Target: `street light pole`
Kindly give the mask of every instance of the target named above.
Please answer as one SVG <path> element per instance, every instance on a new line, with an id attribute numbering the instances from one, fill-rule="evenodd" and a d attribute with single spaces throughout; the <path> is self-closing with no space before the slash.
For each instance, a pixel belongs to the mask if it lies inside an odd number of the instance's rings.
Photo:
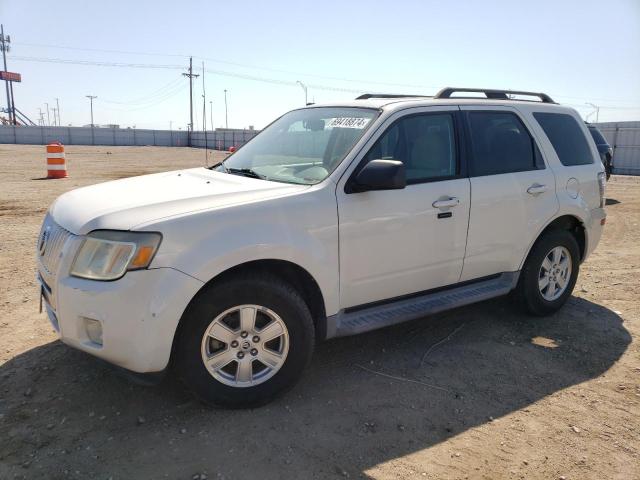
<path id="1" fill-rule="evenodd" d="M 91 121 L 91 128 L 94 128 L 94 124 L 93 107 L 93 100 L 98 97 L 97 96 L 91 95 L 86 95 L 86 98 L 89 98 L 90 100 Z"/>
<path id="2" fill-rule="evenodd" d="M 57 117 L 58 121 L 57 122 L 58 126 L 61 126 L 60 111 L 59 103 L 59 99 L 55 97 L 57 109 Z"/>
<path id="3" fill-rule="evenodd" d="M 596 123 L 598 123 L 599 117 L 599 111 L 600 107 L 594 104 L 589 102 L 585 102 L 585 104 L 590 106 L 594 108 L 596 111 Z"/>
<path id="4" fill-rule="evenodd" d="M 49 126 L 51 125 L 50 121 L 50 117 L 49 104 L 46 102 L 45 102 L 47 114 L 47 126 Z"/>
<path id="5" fill-rule="evenodd" d="M 210 101 L 210 123 L 212 132 L 214 129 L 215 131 L 215 128 L 213 124 L 213 112 L 212 101 Z"/>
<path id="6" fill-rule="evenodd" d="M 228 129 L 228 116 L 227 97 L 227 91 L 225 88 L 224 92 L 225 106 L 225 128 Z"/>
<path id="7" fill-rule="evenodd" d="M 295 82 L 298 84 L 299 84 L 304 91 L 305 99 L 305 107 L 308 103 L 307 86 L 299 80 Z"/>

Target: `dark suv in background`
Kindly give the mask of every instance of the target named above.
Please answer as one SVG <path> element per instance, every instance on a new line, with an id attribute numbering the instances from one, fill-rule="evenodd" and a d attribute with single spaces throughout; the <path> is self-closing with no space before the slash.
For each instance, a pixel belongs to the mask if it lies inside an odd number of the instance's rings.
<path id="1" fill-rule="evenodd" d="M 608 180 L 612 172 L 612 164 L 613 150 L 605 138 L 595 125 L 587 124 L 588 129 L 591 135 L 594 140 L 596 145 L 606 172 L 606 179 Z"/>

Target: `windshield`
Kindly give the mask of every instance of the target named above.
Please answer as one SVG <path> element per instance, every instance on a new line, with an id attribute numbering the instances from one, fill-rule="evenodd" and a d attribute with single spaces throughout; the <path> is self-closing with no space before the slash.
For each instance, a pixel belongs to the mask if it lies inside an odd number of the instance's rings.
<path id="1" fill-rule="evenodd" d="M 325 179 L 339 164 L 354 145 L 362 136 L 378 115 L 378 110 L 363 108 L 348 108 L 318 107 L 291 111 L 274 122 L 248 143 L 225 160 L 223 165 L 215 167 L 218 171 L 250 176 L 281 182 L 301 184 L 316 184 Z"/>

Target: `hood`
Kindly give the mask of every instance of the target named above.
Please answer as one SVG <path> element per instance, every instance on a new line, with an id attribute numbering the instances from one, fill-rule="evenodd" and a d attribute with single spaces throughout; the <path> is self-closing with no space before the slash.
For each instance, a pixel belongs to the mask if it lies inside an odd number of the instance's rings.
<path id="1" fill-rule="evenodd" d="M 294 185 L 217 172 L 202 168 L 189 169 L 128 178 L 80 188 L 61 195 L 54 203 L 51 209 L 51 214 L 57 223 L 74 234 L 84 234 L 97 229 L 106 229 L 129 230 L 138 225 L 171 216 L 269 199 L 302 191 L 310 187 L 303 185 Z"/>

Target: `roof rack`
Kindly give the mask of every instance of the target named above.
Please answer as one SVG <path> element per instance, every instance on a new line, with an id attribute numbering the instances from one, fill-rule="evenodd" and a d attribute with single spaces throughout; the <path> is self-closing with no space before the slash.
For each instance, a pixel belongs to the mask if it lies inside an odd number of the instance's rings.
<path id="1" fill-rule="evenodd" d="M 463 92 L 484 93 L 487 99 L 509 100 L 509 95 L 526 95 L 540 98 L 542 103 L 556 103 L 550 96 L 544 93 L 521 91 L 493 89 L 469 88 L 462 88 L 446 87 L 439 91 L 434 97 L 437 99 L 452 98 L 452 94 L 455 92 Z M 466 98 L 464 97 L 453 97 L 456 98 Z M 470 98 L 477 98 L 475 97 L 467 97 Z"/>
<path id="2" fill-rule="evenodd" d="M 423 95 L 419 95 L 397 94 L 384 94 L 366 93 L 357 97 L 356 100 L 362 100 L 374 98 L 386 99 L 401 98 L 413 98 L 417 97 L 424 98 L 428 96 Z"/>

